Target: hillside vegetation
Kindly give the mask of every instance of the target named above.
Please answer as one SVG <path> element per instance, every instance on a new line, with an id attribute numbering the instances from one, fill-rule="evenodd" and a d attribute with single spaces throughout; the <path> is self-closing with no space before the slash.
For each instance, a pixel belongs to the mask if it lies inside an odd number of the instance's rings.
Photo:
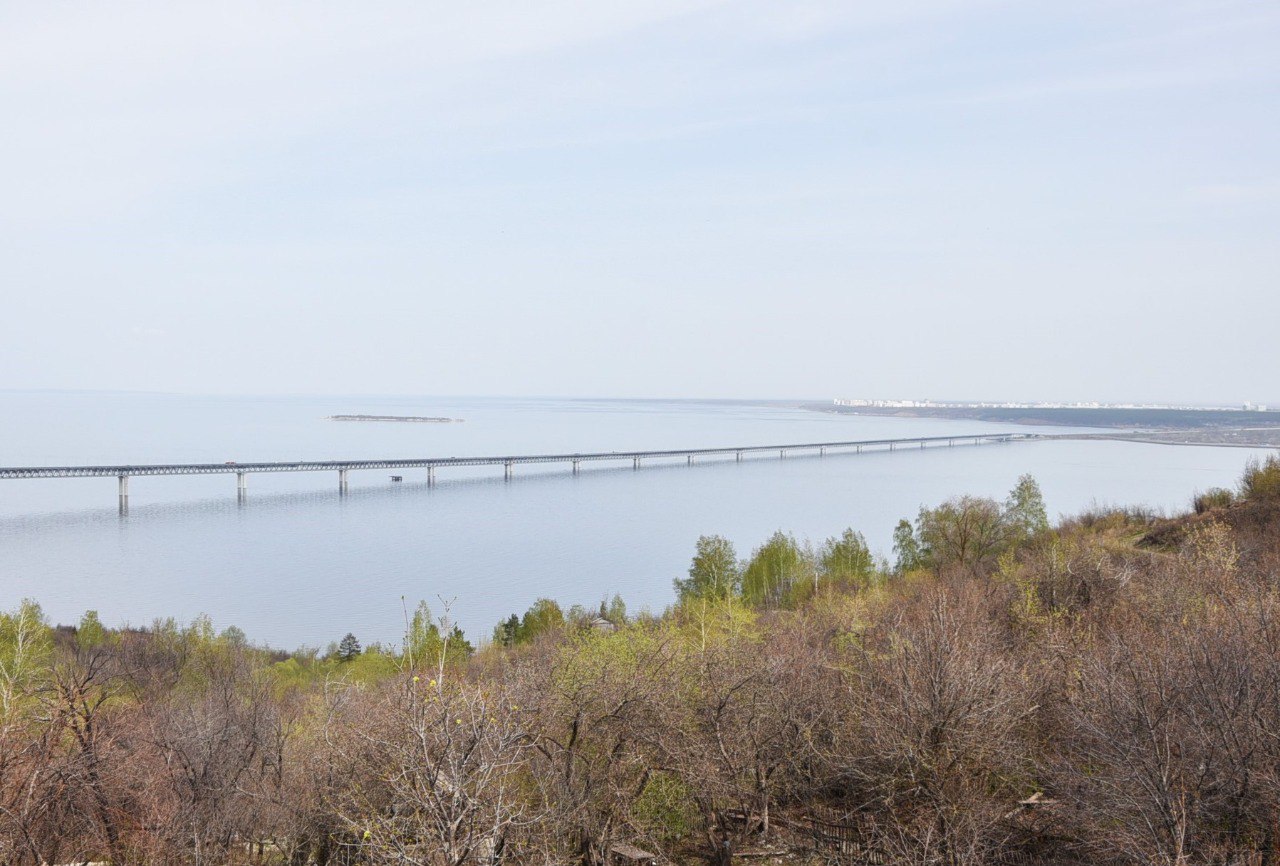
<path id="1" fill-rule="evenodd" d="M 565 612 L 551 599 L 497 625 L 493 641 L 475 651 L 461 633 L 420 606 L 400 647 L 364 647 L 350 634 L 328 652 L 279 653 L 253 646 L 234 628 L 218 634 L 206 620 L 123 631 L 105 629 L 92 612 L 74 628 L 51 628 L 33 601 L 0 617 L 0 863 L 109 862 L 116 864 L 605 864 L 638 847 L 662 860 L 724 864 L 748 854 L 820 862 L 932 864 L 1219 864 L 1280 862 L 1280 460 L 1251 465 L 1237 491 L 1209 491 L 1185 516 L 1162 518 L 1137 510 L 1093 510 L 1050 527 L 1035 481 L 1024 477 L 1005 502 L 963 496 L 927 509 L 897 527 L 893 563 L 875 558 L 853 529 L 814 547 L 778 532 L 743 561 L 723 538 L 701 538 L 675 605 L 661 616 L 628 616 L 623 601 Z"/>

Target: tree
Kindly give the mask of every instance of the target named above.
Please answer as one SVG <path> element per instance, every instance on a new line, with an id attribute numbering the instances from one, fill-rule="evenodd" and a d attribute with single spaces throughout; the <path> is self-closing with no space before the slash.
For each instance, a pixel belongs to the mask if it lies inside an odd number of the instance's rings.
<path id="1" fill-rule="evenodd" d="M 382 690 L 375 703 L 356 703 L 357 693 L 348 692 L 332 717 L 328 734 L 356 776 L 341 780 L 334 798 L 338 821 L 347 831 L 345 844 L 352 856 L 341 861 L 375 864 L 435 864 L 439 866 L 466 866 L 503 863 L 513 835 L 544 821 L 549 808 L 528 796 L 528 767 L 536 745 L 525 728 L 523 715 L 511 709 L 518 699 L 500 687 L 438 681 L 426 684 L 415 679 Z"/>
<path id="2" fill-rule="evenodd" d="M 934 509 L 921 508 L 917 522 L 918 535 L 924 560 L 935 568 L 941 569 L 952 564 L 972 571 L 992 559 L 1005 548 L 1009 539 L 1008 526 L 1000 504 L 991 499 L 965 496 L 948 500 Z"/>
<path id="3" fill-rule="evenodd" d="M 531 642 L 543 634 L 562 630 L 565 625 L 565 618 L 562 609 L 553 599 L 540 598 L 528 609 L 521 620 L 518 636 L 518 642 L 523 643 Z"/>
<path id="4" fill-rule="evenodd" d="M 345 662 L 350 662 L 360 655 L 362 651 L 360 643 L 356 637 L 351 633 L 347 633 L 340 642 L 337 651 L 337 655 L 340 661 Z"/>
<path id="5" fill-rule="evenodd" d="M 819 572 L 825 580 L 844 583 L 864 584 L 870 581 L 874 573 L 874 562 L 864 536 L 848 527 L 839 538 L 829 538 L 825 543 L 819 556 Z"/>
<path id="6" fill-rule="evenodd" d="M 520 618 L 514 613 L 508 618 L 500 622 L 495 626 L 493 634 L 493 642 L 499 646 L 508 647 L 515 646 L 519 640 Z"/>
<path id="7" fill-rule="evenodd" d="M 410 622 L 404 643 L 404 652 L 410 667 L 434 665 L 439 659 L 442 645 L 442 640 L 439 629 L 432 616 L 431 610 L 425 601 L 420 601 Z"/>
<path id="8" fill-rule="evenodd" d="M 1040 488 L 1034 477 L 1024 473 L 1010 493 L 1004 505 L 1004 516 L 1012 538 L 1017 541 L 1025 541 L 1049 529 L 1049 524 L 1044 499 Z"/>
<path id="9" fill-rule="evenodd" d="M 46 673 L 51 649 L 51 634 L 40 606 L 30 599 L 24 599 L 15 613 L 0 613 L 0 722 L 2 722 L 28 692 L 42 673 Z"/>
<path id="10" fill-rule="evenodd" d="M 615 625 L 620 626 L 625 625 L 627 621 L 627 610 L 625 602 L 620 595 L 615 593 L 608 605 L 608 609 L 602 616 Z"/>
<path id="11" fill-rule="evenodd" d="M 900 519 L 893 533 L 893 547 L 896 559 L 894 571 L 900 574 L 922 567 L 922 557 L 919 544 L 915 536 L 912 525 L 907 519 Z"/>
<path id="12" fill-rule="evenodd" d="M 687 579 L 677 579 L 673 581 L 675 591 L 681 600 L 688 598 L 724 598 L 739 594 L 741 586 L 741 573 L 732 542 L 720 536 L 699 536 L 696 546 L 696 551 L 689 569 Z"/>
<path id="13" fill-rule="evenodd" d="M 753 604 L 779 605 L 795 584 L 806 572 L 806 567 L 810 565 L 793 537 L 778 530 L 766 543 L 756 550 L 743 573 L 742 582 L 742 593 L 745 600 Z"/>
<path id="14" fill-rule="evenodd" d="M 101 622 L 96 610 L 88 610 L 82 617 L 76 629 L 76 643 L 82 649 L 89 649 L 99 645 L 106 640 L 106 631 Z"/>

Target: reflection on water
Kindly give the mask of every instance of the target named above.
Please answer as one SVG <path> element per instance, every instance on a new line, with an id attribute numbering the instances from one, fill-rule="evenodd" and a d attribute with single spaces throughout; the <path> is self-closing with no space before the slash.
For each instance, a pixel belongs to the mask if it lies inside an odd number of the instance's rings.
<path id="1" fill-rule="evenodd" d="M 957 492 L 1002 497 L 1021 473 L 1032 472 L 1042 484 L 1051 513 L 1072 512 L 1095 503 L 1184 508 L 1194 491 L 1234 482 L 1251 450 L 1187 448 L 1114 442 L 1055 441 L 854 454 L 727 459 L 611 466 L 520 466 L 513 481 L 503 482 L 501 467 L 439 470 L 432 488 L 423 470 L 402 470 L 403 483 L 391 483 L 387 471 L 353 473 L 348 494 L 340 497 L 333 473 L 252 474 L 245 500 L 237 501 L 234 475 L 133 479 L 129 515 L 116 514 L 115 478 L 0 482 L 0 607 L 12 607 L 22 596 L 36 597 L 56 621 L 68 622 L 90 607 L 113 623 L 209 613 L 219 627 L 235 623 L 252 637 L 278 645 L 323 644 L 351 630 L 364 641 L 398 639 L 402 595 L 410 602 L 457 598 L 452 612 L 471 637 L 484 637 L 501 616 L 522 611 L 540 595 L 589 605 L 619 591 L 633 608 L 660 608 L 671 601 L 671 580 L 684 574 L 698 534 L 719 533 L 733 539 L 741 556 L 778 528 L 818 541 L 851 525 L 865 533 L 873 547 L 887 552 L 895 521 Z M 7 465 L 171 460 L 334 459 L 695 447 L 957 434 L 1014 428 L 968 422 L 838 416 L 787 408 L 720 404 L 529 400 L 124 398 L 0 394 L 6 424 L 0 430 L 0 463 Z M 468 419 L 456 425 L 338 424 L 322 418 L 346 412 L 441 415 Z"/>

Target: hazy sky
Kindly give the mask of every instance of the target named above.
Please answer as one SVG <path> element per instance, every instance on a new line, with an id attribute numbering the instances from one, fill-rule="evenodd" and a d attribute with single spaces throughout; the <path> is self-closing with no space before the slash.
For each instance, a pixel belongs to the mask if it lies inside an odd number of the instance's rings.
<path id="1" fill-rule="evenodd" d="M 876 396 L 1280 401 L 1280 4 L 1264 2 L 1000 2 L 928 0 L 569 2 L 47 2 L 0 0 L 0 387 L 244 392 L 672 396 Z"/>

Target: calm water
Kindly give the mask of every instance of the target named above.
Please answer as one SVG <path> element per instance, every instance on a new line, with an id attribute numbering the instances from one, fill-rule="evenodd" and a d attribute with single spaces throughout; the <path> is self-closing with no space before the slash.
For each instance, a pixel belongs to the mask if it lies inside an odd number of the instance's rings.
<path id="1" fill-rule="evenodd" d="M 91 607 L 112 624 L 209 613 L 219 628 L 235 623 L 254 639 L 280 646 L 323 645 L 351 630 L 364 641 L 399 639 L 402 601 L 451 599 L 453 616 L 472 637 L 486 637 L 499 617 L 522 611 L 540 595 L 590 605 L 618 591 L 632 608 L 660 609 L 671 601 L 671 581 L 686 570 L 698 534 L 719 533 L 733 540 L 742 556 L 778 528 L 818 541 L 853 525 L 884 553 L 896 520 L 958 492 L 1002 497 L 1021 473 L 1032 472 L 1042 484 L 1051 514 L 1073 512 L 1095 503 L 1184 508 L 1194 491 L 1235 482 L 1251 450 L 1105 442 L 1042 442 L 858 455 L 654 465 L 643 469 L 587 467 L 576 478 L 561 466 L 518 466 L 515 481 L 503 483 L 500 467 L 437 470 L 437 487 L 427 489 L 424 470 L 407 470 L 404 484 L 391 485 L 386 472 L 352 473 L 350 496 L 338 497 L 335 473 L 251 474 L 247 503 L 236 504 L 234 476 L 133 478 L 129 516 L 117 515 L 115 479 L 0 480 L 0 609 L 34 596 L 55 621 L 70 622 Z M 0 465 L 197 462 L 481 455 L 763 444 L 1033 429 L 971 422 L 839 416 L 787 408 L 709 403 L 421 398 L 232 398 L 0 393 Z M 410 414 L 464 418 L 461 424 L 335 423 L 324 416 L 341 413 Z"/>

